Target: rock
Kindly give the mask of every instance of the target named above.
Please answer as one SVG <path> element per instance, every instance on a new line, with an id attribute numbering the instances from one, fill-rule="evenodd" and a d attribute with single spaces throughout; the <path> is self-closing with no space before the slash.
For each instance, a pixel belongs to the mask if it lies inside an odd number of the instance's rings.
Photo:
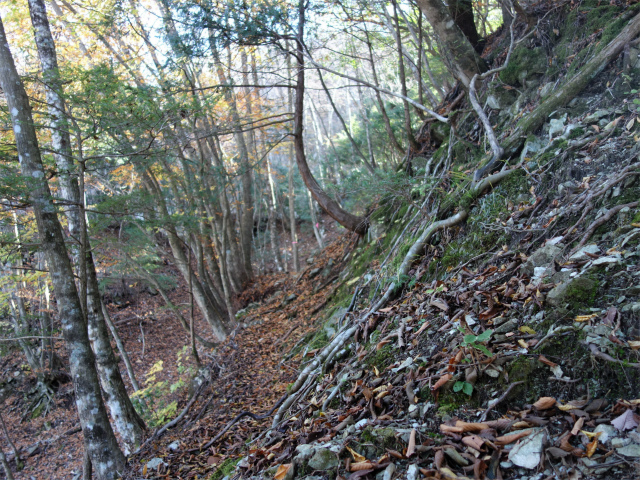
<path id="1" fill-rule="evenodd" d="M 632 442 L 629 438 L 616 437 L 611 439 L 611 444 L 612 448 L 616 448 L 617 449 L 626 446 Z"/>
<path id="2" fill-rule="evenodd" d="M 497 334 L 502 334 L 510 332 L 517 329 L 518 324 L 517 320 L 513 319 L 511 319 L 506 322 L 500 325 L 499 327 L 495 328 L 494 333 Z"/>
<path id="3" fill-rule="evenodd" d="M 328 470 L 334 468 L 338 465 L 338 458 L 336 454 L 327 448 L 318 448 L 310 459 L 308 464 L 311 469 L 316 470 Z"/>
<path id="4" fill-rule="evenodd" d="M 589 305 L 594 301 L 596 292 L 596 285 L 593 280 L 583 277 L 577 277 L 565 283 L 558 285 L 547 294 L 546 301 L 550 306 L 564 308 L 568 306 L 570 308 L 579 308 Z"/>
<path id="5" fill-rule="evenodd" d="M 559 272 L 554 273 L 550 278 L 551 282 L 555 284 L 559 284 L 567 282 L 572 279 L 572 274 L 576 274 L 574 270 L 564 269 Z"/>
<path id="6" fill-rule="evenodd" d="M 158 457 L 154 457 L 148 462 L 147 462 L 146 466 L 147 470 L 153 470 L 157 469 L 160 465 L 167 465 L 162 459 Z"/>
<path id="7" fill-rule="evenodd" d="M 535 429 L 530 435 L 518 441 L 518 442 L 509 453 L 508 459 L 516 465 L 524 468 L 531 469 L 537 468 L 539 465 L 541 460 L 541 456 L 546 439 L 546 434 L 544 430 L 540 429 Z"/>
<path id="8" fill-rule="evenodd" d="M 549 138 L 552 139 L 562 134 L 564 130 L 564 126 L 566 121 L 567 116 L 565 113 L 563 116 L 557 119 L 551 119 L 549 129 Z"/>
<path id="9" fill-rule="evenodd" d="M 593 266 L 598 266 L 614 264 L 620 263 L 621 260 L 619 256 L 605 256 L 607 257 L 602 257 L 594 260 L 592 263 Z"/>
<path id="10" fill-rule="evenodd" d="M 297 295 L 293 294 L 290 294 L 283 300 L 281 305 L 284 306 L 286 306 L 297 298 Z"/>
<path id="11" fill-rule="evenodd" d="M 591 124 L 595 123 L 603 117 L 610 115 L 610 111 L 602 109 L 601 109 L 587 116 L 583 119 L 583 122 L 587 124 Z"/>
<path id="12" fill-rule="evenodd" d="M 599 440 L 600 442 L 605 444 L 617 434 L 617 430 L 611 425 L 604 424 L 600 424 L 595 428 L 594 433 L 601 433 Z"/>
<path id="13" fill-rule="evenodd" d="M 640 458 L 640 444 L 636 444 L 634 443 L 617 449 L 618 453 L 628 457 Z"/>
<path id="14" fill-rule="evenodd" d="M 314 455 L 315 451 L 315 446 L 308 444 L 301 444 L 296 447 L 296 454 L 294 457 L 294 462 L 299 465 L 308 460 Z"/>
<path id="15" fill-rule="evenodd" d="M 408 468 L 406 474 L 406 480 L 417 480 L 418 478 L 418 469 L 417 465 L 413 464 L 410 464 Z"/>
<path id="16" fill-rule="evenodd" d="M 321 268 L 313 268 L 309 273 L 309 279 L 311 279 L 318 275 L 321 271 Z"/>
<path id="17" fill-rule="evenodd" d="M 577 261 L 575 262 L 588 260 L 591 258 L 586 254 L 596 255 L 600 253 L 600 248 L 595 244 L 589 244 L 581 248 L 575 253 L 569 257 L 569 261 Z"/>
<path id="18" fill-rule="evenodd" d="M 543 98 L 547 96 L 553 91 L 555 84 L 554 82 L 551 82 L 544 84 L 540 91 L 540 95 L 542 99 Z"/>
<path id="19" fill-rule="evenodd" d="M 536 267 L 543 267 L 552 265 L 554 260 L 558 258 L 562 255 L 562 249 L 560 244 L 556 245 L 545 245 L 532 254 L 522 266 L 520 271 L 530 276 L 533 274 Z"/>
<path id="20" fill-rule="evenodd" d="M 172 451 L 174 451 L 178 450 L 179 446 L 180 446 L 180 442 L 176 440 L 172 443 L 168 445 L 168 449 Z"/>
<path id="21" fill-rule="evenodd" d="M 381 475 L 382 480 L 391 480 L 396 470 L 396 467 L 394 463 L 390 463 L 382 473 L 382 477 Z"/>
<path id="22" fill-rule="evenodd" d="M 538 137 L 534 137 L 525 142 L 521 155 L 520 159 L 523 161 L 528 158 L 534 158 L 547 144 L 544 140 Z"/>

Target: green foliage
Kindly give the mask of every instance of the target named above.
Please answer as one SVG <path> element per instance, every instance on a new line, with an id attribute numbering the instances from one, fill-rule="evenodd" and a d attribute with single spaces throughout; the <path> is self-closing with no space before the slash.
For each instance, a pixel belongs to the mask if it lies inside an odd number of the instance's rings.
<path id="1" fill-rule="evenodd" d="M 493 333 L 493 329 L 489 329 L 478 335 L 470 334 L 464 335 L 463 339 L 462 346 L 467 347 L 473 348 L 483 353 L 489 357 L 493 355 L 482 343 L 483 343 L 490 339 Z M 464 329 L 460 328 L 461 332 L 464 333 Z"/>
<path id="2" fill-rule="evenodd" d="M 133 393 L 131 396 L 132 403 L 141 416 L 150 427 L 157 427 L 162 425 L 175 416 L 177 412 L 177 401 L 170 399 L 175 393 L 186 388 L 187 384 L 186 379 L 180 378 L 177 382 L 170 384 L 165 381 L 158 381 L 155 376 L 163 370 L 163 361 L 161 360 L 154 364 L 145 376 L 145 388 Z M 178 354 L 178 373 L 189 375 L 193 373 L 191 368 L 185 368 L 182 362 L 187 354 L 189 348 L 185 346 Z"/>
<path id="3" fill-rule="evenodd" d="M 213 474 L 209 478 L 209 480 L 220 480 L 223 478 L 232 474 L 236 466 L 240 460 L 240 458 L 232 459 L 234 458 L 228 458 L 223 461 Z"/>
<path id="4" fill-rule="evenodd" d="M 457 381 L 453 386 L 453 391 L 457 393 L 461 391 L 467 395 L 470 396 L 472 395 L 474 387 L 471 383 L 464 381 Z"/>

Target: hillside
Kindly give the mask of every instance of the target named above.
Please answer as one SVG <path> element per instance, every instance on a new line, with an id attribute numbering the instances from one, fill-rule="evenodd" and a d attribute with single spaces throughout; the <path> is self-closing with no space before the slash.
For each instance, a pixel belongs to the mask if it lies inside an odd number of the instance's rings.
<path id="1" fill-rule="evenodd" d="M 263 362 L 251 360 L 248 380 L 259 389 L 244 387 L 225 401 L 235 402 L 222 419 L 212 405 L 213 424 L 200 411 L 216 396 L 229 394 L 223 378 L 234 367 L 214 365 L 210 394 L 204 394 L 185 415 L 192 420 L 145 448 L 138 457 L 142 466 L 154 456 L 165 462 L 145 474 L 208 478 L 472 478 L 637 478 L 640 453 L 639 421 L 640 249 L 640 170 L 637 123 L 638 52 L 634 47 L 613 61 L 581 92 L 549 116 L 540 129 L 528 135 L 507 178 L 461 207 L 460 198 L 479 156 L 477 123 L 464 103 L 458 104 L 456 135 L 427 123 L 423 154 L 411 162 L 418 180 L 429 170 L 441 173 L 429 185 L 418 183 L 411 198 L 387 195 L 380 199 L 369 234 L 359 241 L 348 238 L 335 244 L 295 277 L 278 286 L 282 292 L 242 312 L 243 328 L 228 348 L 271 355 L 269 362 L 285 371 L 290 385 L 271 384 Z M 517 121 L 535 108 L 577 68 L 587 52 L 600 49 L 617 34 L 633 12 L 586 4 L 547 26 L 557 37 L 550 45 L 534 38 L 515 47 L 508 69 L 482 92 L 498 137 L 504 141 Z M 406 271 L 398 273 L 411 248 L 451 200 L 454 212 L 469 208 L 467 220 L 438 230 L 417 252 Z M 325 299 L 327 254 L 338 269 L 327 304 L 312 308 L 315 289 Z M 507 37 L 495 37 L 488 56 L 501 58 Z M 316 325 L 305 337 L 289 333 Z M 264 345 L 254 349 L 245 344 L 257 338 Z M 392 281 L 396 286 L 390 295 L 383 295 Z"/>

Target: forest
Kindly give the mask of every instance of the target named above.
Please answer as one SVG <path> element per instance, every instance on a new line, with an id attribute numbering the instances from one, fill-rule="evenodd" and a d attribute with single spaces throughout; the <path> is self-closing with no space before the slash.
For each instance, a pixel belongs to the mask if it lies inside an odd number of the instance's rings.
<path id="1" fill-rule="evenodd" d="M 640 459 L 640 4 L 632 0 L 259 0 L 7 0 L 0 3 L 0 475 L 1 479 L 356 479 L 554 479 L 639 478 Z"/>

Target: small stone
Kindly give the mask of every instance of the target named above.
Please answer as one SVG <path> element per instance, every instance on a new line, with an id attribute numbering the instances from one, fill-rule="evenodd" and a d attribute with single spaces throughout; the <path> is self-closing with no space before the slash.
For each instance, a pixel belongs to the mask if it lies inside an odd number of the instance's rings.
<path id="1" fill-rule="evenodd" d="M 635 443 L 619 448 L 617 448 L 617 452 L 625 456 L 630 457 L 639 458 L 640 456 L 640 444 L 636 444 Z"/>
<path id="2" fill-rule="evenodd" d="M 611 439 L 611 447 L 617 449 L 626 446 L 632 442 L 629 438 L 616 437 Z"/>
<path id="3" fill-rule="evenodd" d="M 178 450 L 179 446 L 180 446 L 180 442 L 178 441 L 174 441 L 174 442 L 168 445 L 168 449 L 172 451 L 174 451 Z"/>
<path id="4" fill-rule="evenodd" d="M 406 474 L 406 480 L 417 480 L 418 478 L 418 469 L 417 465 L 413 464 L 408 467 Z"/>
<path id="5" fill-rule="evenodd" d="M 561 117 L 562 118 L 556 119 L 551 119 L 549 129 L 549 138 L 553 138 L 559 135 L 561 135 L 564 130 L 564 127 L 566 119 L 566 114 Z"/>
<path id="6" fill-rule="evenodd" d="M 532 254 L 522 266 L 521 271 L 528 275 L 533 275 L 535 267 L 541 267 L 553 265 L 553 261 L 561 256 L 563 250 L 562 246 L 558 244 L 559 245 L 545 245 Z"/>
<path id="7" fill-rule="evenodd" d="M 594 433 L 601 433 L 599 440 L 602 443 L 606 444 L 612 438 L 617 434 L 617 430 L 611 425 L 604 424 L 600 424 L 595 428 Z"/>
<path id="8" fill-rule="evenodd" d="M 581 261 L 588 260 L 591 258 L 586 254 L 596 255 L 600 253 L 600 248 L 595 244 L 589 244 L 581 248 L 569 258 L 569 261 Z"/>
<path id="9" fill-rule="evenodd" d="M 309 273 L 309 278 L 311 279 L 318 275 L 321 271 L 321 268 L 313 268 Z"/>
<path id="10" fill-rule="evenodd" d="M 396 470 L 396 468 L 394 463 L 390 463 L 384 471 L 382 479 L 385 480 L 391 480 Z"/>
<path id="11" fill-rule="evenodd" d="M 329 449 L 325 448 L 320 448 L 315 451 L 313 456 L 309 461 L 308 466 L 314 470 L 328 470 L 337 466 L 339 462 L 336 454 Z"/>
<path id="12" fill-rule="evenodd" d="M 313 456 L 315 452 L 315 446 L 308 444 L 297 445 L 296 450 L 297 454 L 295 455 L 294 460 L 297 464 L 301 464 L 305 461 L 309 460 Z"/>
<path id="13" fill-rule="evenodd" d="M 494 332 L 496 334 L 502 334 L 510 332 L 516 329 L 518 325 L 517 320 L 513 319 L 512 318 L 495 329 Z"/>
<path id="14" fill-rule="evenodd" d="M 595 123 L 603 117 L 607 116 L 611 113 L 607 110 L 601 109 L 602 110 L 598 110 L 592 114 L 589 115 L 583 119 L 583 123 L 590 124 Z"/>
<path id="15" fill-rule="evenodd" d="M 157 469 L 160 465 L 166 465 L 166 464 L 162 459 L 158 457 L 154 457 L 146 464 L 147 470 L 153 470 Z"/>
<path id="16" fill-rule="evenodd" d="M 602 257 L 597 259 L 592 262 L 592 266 L 596 266 L 614 264 L 620 263 L 620 257 L 614 256 L 605 256 L 607 257 Z"/>

